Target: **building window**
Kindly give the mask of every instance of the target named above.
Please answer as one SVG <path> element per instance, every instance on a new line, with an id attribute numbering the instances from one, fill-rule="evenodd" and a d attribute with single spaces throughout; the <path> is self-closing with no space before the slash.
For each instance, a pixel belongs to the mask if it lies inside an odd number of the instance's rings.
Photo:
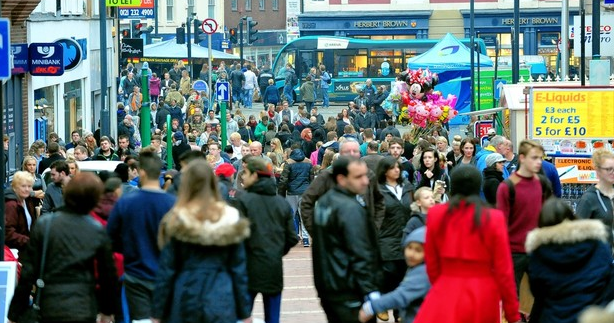
<path id="1" fill-rule="evenodd" d="M 265 9 L 265 0 L 259 0 L 259 9 L 260 11 L 264 11 Z"/>
<path id="2" fill-rule="evenodd" d="M 82 96 L 82 80 L 75 80 L 75 81 L 64 83 L 64 107 L 65 119 L 64 121 L 65 125 L 64 138 L 70 138 L 71 132 L 76 129 L 81 135 L 83 128 L 83 119 Z"/>
<path id="3" fill-rule="evenodd" d="M 166 0 L 166 17 L 167 21 L 173 21 L 174 19 L 174 14 L 173 9 L 174 11 L 173 1 L 175 0 Z"/>
<path id="4" fill-rule="evenodd" d="M 272 10 L 276 11 L 279 10 L 279 0 L 272 0 Z"/>
<path id="5" fill-rule="evenodd" d="M 251 11 L 252 7 L 252 1 L 250 0 L 246 0 L 245 3 L 245 10 L 247 11 Z"/>
<path id="6" fill-rule="evenodd" d="M 35 105 L 34 109 L 35 127 L 35 140 L 40 140 L 47 141 L 49 133 L 57 131 L 54 129 L 56 122 L 56 114 L 54 109 L 55 105 L 55 98 L 56 86 L 50 86 L 40 89 L 34 90 Z"/>
<path id="7" fill-rule="evenodd" d="M 238 11 L 238 0 L 232 0 L 231 3 L 231 10 L 234 11 Z"/>
<path id="8" fill-rule="evenodd" d="M 196 12 L 194 10 L 194 0 L 188 0 L 187 3 L 188 9 L 188 13 L 192 13 Z"/>

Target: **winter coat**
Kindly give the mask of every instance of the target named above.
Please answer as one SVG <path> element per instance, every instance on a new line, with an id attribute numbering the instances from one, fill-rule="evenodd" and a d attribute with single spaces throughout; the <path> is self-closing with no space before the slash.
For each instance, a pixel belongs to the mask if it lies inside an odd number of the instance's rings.
<path id="1" fill-rule="evenodd" d="M 608 241 L 611 247 L 613 245 L 612 228 L 612 224 L 614 220 L 614 211 L 613 206 L 608 197 L 600 192 L 595 186 L 590 186 L 582 196 L 578 204 L 575 212 L 578 217 L 586 219 L 597 219 L 602 221 L 607 228 L 608 236 Z"/>
<path id="2" fill-rule="evenodd" d="M 114 192 L 106 192 L 101 198 L 98 204 L 90 213 L 93 218 L 105 228 L 112 210 L 118 198 L 117 197 Z M 118 277 L 121 277 L 124 273 L 123 259 L 125 259 L 121 253 L 114 252 L 113 255 L 117 272 Z"/>
<path id="3" fill-rule="evenodd" d="M 167 121 L 167 117 L 170 113 L 170 111 L 167 106 L 163 103 L 161 103 L 159 108 L 156 114 L 156 118 L 155 122 L 157 126 L 158 129 L 162 131 L 163 130 L 163 126 Z"/>
<path id="4" fill-rule="evenodd" d="M 191 81 L 190 77 L 184 78 L 182 77 L 179 82 L 179 89 L 182 95 L 186 96 L 187 95 L 190 93 L 191 85 Z"/>
<path id="5" fill-rule="evenodd" d="M 306 81 L 301 85 L 300 90 L 301 96 L 304 102 L 312 103 L 315 102 L 315 87 L 313 82 L 311 81 Z"/>
<path id="6" fill-rule="evenodd" d="M 250 235 L 249 221 L 240 218 L 238 211 L 230 206 L 225 206 L 221 218 L 215 222 L 196 220 L 197 216 L 189 214 L 190 210 L 176 208 L 170 211 L 177 217 L 175 221 L 170 221 L 168 213 L 161 224 L 161 232 L 165 232 L 170 237 L 170 241 L 164 245 L 160 257 L 160 264 L 155 283 L 152 303 L 153 317 L 169 323 L 192 322 L 235 322 L 249 317 L 251 310 L 251 299 L 247 288 L 246 255 L 243 241 Z M 215 304 L 215 306 L 208 306 L 204 304 Z"/>
<path id="7" fill-rule="evenodd" d="M 492 206 L 496 206 L 496 200 L 497 190 L 501 182 L 503 182 L 503 173 L 496 170 L 496 165 L 485 168 L 483 171 L 483 185 L 482 189 L 487 202 Z"/>
<path id="8" fill-rule="evenodd" d="M 41 293 L 40 310 L 41 322 L 95 322 L 98 313 L 109 315 L 117 313 L 116 299 L 118 288 L 118 280 L 111 250 L 111 242 L 104 228 L 88 215 L 75 214 L 60 210 L 54 215 L 42 216 L 32 231 L 31 238 L 24 252 L 19 257 L 24 266 L 10 306 L 8 317 L 11 321 L 20 322 L 19 318 L 29 306 L 32 287 L 39 277 L 41 252 L 48 221 L 52 221 L 50 227 L 44 276 L 44 288 Z M 94 272 L 98 273 L 97 279 Z"/>
<path id="9" fill-rule="evenodd" d="M 393 291 L 382 296 L 378 299 L 371 301 L 371 305 L 376 313 L 384 312 L 390 309 L 400 309 L 401 318 L 403 323 L 412 323 L 431 285 L 429 281 L 424 263 L 408 269 L 400 285 Z"/>
<path id="10" fill-rule="evenodd" d="M 261 96 L 264 98 L 264 102 L 267 103 L 272 103 L 276 105 L 280 101 L 280 97 L 279 92 L 274 84 L 273 85 L 269 85 L 266 89 L 264 94 Z"/>
<path id="11" fill-rule="evenodd" d="M 349 125 L 342 119 L 337 119 L 336 124 L 336 129 L 337 137 L 340 138 L 344 135 L 344 130 L 346 125 Z"/>
<path id="12" fill-rule="evenodd" d="M 590 305 L 605 305 L 612 300 L 614 283 L 611 281 L 614 273 L 611 252 L 607 243 L 607 236 L 606 227 L 599 220 L 577 220 L 575 221 L 565 221 L 556 225 L 534 229 L 528 234 L 526 242 L 526 250 L 529 255 L 529 264 L 528 271 L 531 290 L 535 299 L 531 314 L 530 322 L 549 323 L 576 323 L 580 313 Z"/>
<path id="13" fill-rule="evenodd" d="M 136 130 L 134 125 L 130 125 L 130 126 L 126 125 L 123 121 L 118 126 L 117 130 L 118 134 L 118 138 L 121 135 L 125 135 L 129 138 L 130 147 L 134 148 L 135 146 L 135 141 L 134 137 Z"/>
<path id="14" fill-rule="evenodd" d="M 418 210 L 413 210 L 415 203 L 412 203 L 412 211 L 406 224 L 403 230 L 402 237 L 401 241 L 405 241 L 405 238 L 415 230 L 426 225 L 426 214 L 422 213 Z"/>
<path id="15" fill-rule="evenodd" d="M 183 124 L 183 114 L 181 108 L 181 106 L 177 105 L 175 106 L 170 106 L 169 109 L 169 113 L 171 116 L 171 124 L 173 119 L 177 119 L 179 122 L 179 124 L 180 128 Z M 167 128 L 169 129 L 171 128 L 169 124 Z"/>
<path id="16" fill-rule="evenodd" d="M 284 198 L 277 195 L 276 179 L 268 177 L 260 177 L 258 181 L 241 193 L 237 192 L 236 206 L 242 214 L 250 220 L 251 235 L 246 244 L 249 291 L 253 293 L 274 294 L 280 293 L 283 289 L 283 267 L 282 258 L 298 241 L 294 227 L 292 208 Z"/>
<path id="17" fill-rule="evenodd" d="M 283 149 L 291 148 L 292 142 L 292 134 L 289 132 L 285 131 L 281 131 L 276 134 L 276 139 L 277 137 L 280 141 L 282 145 Z"/>
<path id="18" fill-rule="evenodd" d="M 311 232 L 315 205 L 316 201 L 328 191 L 336 186 L 336 182 L 332 175 L 332 169 L 327 169 L 321 171 L 303 195 L 300 206 L 303 222 L 308 232 Z M 380 229 L 383 220 L 385 216 L 385 208 L 384 199 L 379 189 L 375 173 L 371 171 L 368 172 L 369 181 L 369 185 L 366 192 L 362 195 L 367 213 L 374 223 L 376 230 Z"/>
<path id="19" fill-rule="evenodd" d="M 321 299 L 340 302 L 356 302 L 360 304 L 371 292 L 379 290 L 381 282 L 381 273 L 375 226 L 371 220 L 366 209 L 358 202 L 355 195 L 335 185 L 335 187 L 319 198 L 315 210 L 314 222 L 310 233 L 314 242 L 312 251 L 313 259 L 313 271 L 315 286 Z"/>
<path id="20" fill-rule="evenodd" d="M 425 251 L 426 268 L 432 287 L 426 297 L 413 323 L 427 323 L 438 322 L 457 323 L 466 322 L 468 317 L 472 323 L 487 323 L 498 322 L 501 317 L 501 300 L 507 322 L 516 322 L 520 320 L 519 309 L 509 242 L 505 217 L 501 211 L 482 207 L 481 224 L 477 229 L 474 224 L 475 206 L 462 201 L 451 213 L 448 203 L 436 205 L 428 212 Z"/>
<path id="21" fill-rule="evenodd" d="M 361 161 L 362 160 L 366 163 L 368 168 L 374 172 L 378 171 L 377 170 L 377 166 L 380 161 L 385 158 L 384 156 L 380 155 L 377 153 L 370 153 L 365 156 L 361 157 Z"/>
<path id="22" fill-rule="evenodd" d="M 160 78 L 151 78 L 149 81 L 149 94 L 152 96 L 159 96 L 160 94 L 160 82 L 161 82 Z"/>
<path id="23" fill-rule="evenodd" d="M 385 185 L 380 182 L 379 189 L 384 198 L 385 210 L 385 215 L 381 226 L 378 233 L 378 238 L 381 258 L 383 261 L 404 260 L 404 254 L 401 245 L 403 229 L 409 220 L 409 216 L 411 211 L 409 207 L 413 200 L 414 187 L 408 182 L 404 182 L 402 189 L 402 195 L 401 200 L 397 199 L 396 195 Z"/>
<path id="24" fill-rule="evenodd" d="M 110 149 L 110 154 L 107 156 L 106 157 L 102 151 L 101 151 L 96 155 L 94 156 L 93 160 L 110 161 L 119 161 L 120 159 L 119 157 L 111 147 Z"/>
<path id="25" fill-rule="evenodd" d="M 298 149 L 294 149 L 291 153 L 283 169 L 278 186 L 278 193 L 280 196 L 293 195 L 302 195 L 307 189 L 311 182 L 312 166 L 310 160 L 306 158 L 302 150 Z"/>
<path id="26" fill-rule="evenodd" d="M 316 143 L 320 141 L 325 142 L 326 142 L 326 132 L 322 126 L 318 123 L 310 123 L 308 127 L 312 129 L 312 141 L 316 142 Z"/>
<path id="27" fill-rule="evenodd" d="M 58 208 L 64 205 L 63 194 L 62 188 L 55 183 L 51 183 L 48 187 L 44 197 L 42 206 L 41 211 L 41 215 L 43 215 L 54 211 Z M 35 213 L 30 213 L 33 214 Z"/>
<path id="28" fill-rule="evenodd" d="M 355 127 L 358 132 L 361 128 L 362 129 L 374 128 L 373 119 L 370 112 L 366 112 L 365 114 L 359 113 L 356 115 L 355 120 Z"/>
<path id="29" fill-rule="evenodd" d="M 173 168 L 179 171 L 181 170 L 180 158 L 182 154 L 186 152 L 191 151 L 191 147 L 189 145 L 186 141 L 187 140 L 182 140 L 179 142 L 177 142 L 173 144 L 172 149 L 172 156 L 174 164 Z M 169 168 L 171 168 L 170 166 L 169 164 Z"/>
<path id="30" fill-rule="evenodd" d="M 388 126 L 380 132 L 380 136 L 379 136 L 381 141 L 384 141 L 387 135 L 387 134 L 391 134 L 394 137 L 402 138 L 401 137 L 399 130 L 397 129 L 393 126 Z"/>
<path id="31" fill-rule="evenodd" d="M 265 142 L 264 132 L 265 134 L 267 130 L 267 125 L 261 122 L 259 122 L 254 131 L 254 135 L 257 141 L 261 142 L 263 145 Z"/>
<path id="32" fill-rule="evenodd" d="M 65 160 L 65 159 L 61 154 L 57 153 L 55 153 L 46 158 L 43 158 L 40 162 L 38 166 L 38 174 L 42 174 L 44 170 L 45 170 L 50 167 L 53 162 L 60 160 Z"/>
<path id="33" fill-rule="evenodd" d="M 8 247 L 22 251 L 29 241 L 31 229 L 33 229 L 36 219 L 35 207 L 36 200 L 30 197 L 25 199 L 26 206 L 31 217 L 31 225 L 29 229 L 28 227 L 25 210 L 23 206 L 23 202 L 19 202 L 17 195 L 12 188 L 7 188 L 4 193 L 5 207 L 5 243 Z"/>
<path id="34" fill-rule="evenodd" d="M 254 141 L 255 140 L 252 131 L 245 126 L 241 127 L 239 127 L 238 132 L 241 136 L 241 140 L 247 143 L 250 143 L 250 141 Z"/>

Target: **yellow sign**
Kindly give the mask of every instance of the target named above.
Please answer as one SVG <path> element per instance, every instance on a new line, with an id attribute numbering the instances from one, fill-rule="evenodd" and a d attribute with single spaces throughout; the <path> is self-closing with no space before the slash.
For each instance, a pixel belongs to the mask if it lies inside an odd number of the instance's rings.
<path id="1" fill-rule="evenodd" d="M 118 6 L 125 7 L 140 7 L 141 5 L 141 0 L 106 0 L 106 6 L 109 7 L 120 7 Z"/>
<path id="2" fill-rule="evenodd" d="M 591 158 L 561 158 L 557 157 L 555 160 L 555 165 L 557 169 L 561 183 L 582 184 L 593 183 L 597 183 L 595 168 Z"/>
<path id="3" fill-rule="evenodd" d="M 531 93 L 531 109 L 530 113 L 531 119 L 530 126 L 532 139 L 614 139 L 614 89 L 590 89 L 576 88 L 562 89 L 532 88 Z"/>

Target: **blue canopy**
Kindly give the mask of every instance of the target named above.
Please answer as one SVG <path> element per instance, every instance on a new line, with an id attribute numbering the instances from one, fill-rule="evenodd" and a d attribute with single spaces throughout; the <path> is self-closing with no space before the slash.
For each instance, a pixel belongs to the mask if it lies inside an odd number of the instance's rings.
<path id="1" fill-rule="evenodd" d="M 439 73 L 452 70 L 470 70 L 471 50 L 462 43 L 456 38 L 452 34 L 448 33 L 443 39 L 432 48 L 420 55 L 409 59 L 408 65 L 411 70 L 422 68 L 423 69 L 429 68 L 433 72 Z M 490 57 L 474 52 L 475 66 L 486 67 L 492 67 L 493 63 Z M 479 56 L 479 65 L 478 63 Z"/>
<path id="2" fill-rule="evenodd" d="M 441 91 L 443 95 L 452 94 L 458 97 L 456 109 L 459 113 L 469 112 L 471 100 L 471 84 L 470 80 L 471 68 L 471 50 L 451 34 L 449 32 L 443 39 L 432 48 L 426 52 L 418 56 L 411 58 L 408 63 L 410 69 L 415 70 L 420 68 L 429 70 L 438 74 L 439 82 L 435 89 Z M 494 66 L 491 58 L 485 55 L 474 52 L 474 63 L 476 68 L 489 67 Z M 455 125 L 462 124 L 466 124 L 470 121 L 468 116 L 452 118 L 450 124 Z"/>

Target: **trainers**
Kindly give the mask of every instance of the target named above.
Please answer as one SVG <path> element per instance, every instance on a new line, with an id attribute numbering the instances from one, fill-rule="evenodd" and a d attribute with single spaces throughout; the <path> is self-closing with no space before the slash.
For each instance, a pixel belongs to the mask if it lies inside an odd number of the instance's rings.
<path id="1" fill-rule="evenodd" d="M 306 247 L 310 247 L 310 243 L 308 238 L 303 238 L 303 246 Z"/>
<path id="2" fill-rule="evenodd" d="M 389 320 L 389 316 L 388 312 L 380 312 L 382 313 L 377 313 L 377 318 L 383 321 L 387 321 Z"/>

